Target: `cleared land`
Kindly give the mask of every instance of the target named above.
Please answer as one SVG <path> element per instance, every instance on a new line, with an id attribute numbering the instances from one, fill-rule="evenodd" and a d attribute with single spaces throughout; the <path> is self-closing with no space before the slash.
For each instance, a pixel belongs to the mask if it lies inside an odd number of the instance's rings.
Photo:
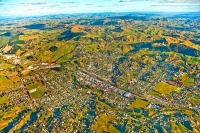
<path id="1" fill-rule="evenodd" d="M 43 86 L 41 82 L 37 82 L 37 83 L 32 84 L 27 87 L 28 90 L 30 90 L 41 87 Z"/>
<path id="2" fill-rule="evenodd" d="M 42 88 L 39 88 L 37 91 L 30 94 L 32 98 L 38 98 L 43 96 L 45 92 L 46 91 Z"/>
<path id="3" fill-rule="evenodd" d="M 148 102 L 141 99 L 136 99 L 129 107 L 130 109 L 137 108 L 145 108 L 148 104 Z"/>
<path id="4" fill-rule="evenodd" d="M 105 114 L 102 114 L 97 121 L 94 126 L 94 131 L 95 129 L 96 133 L 108 132 L 113 133 L 121 133 L 109 122 L 111 119 L 111 118 Z"/>
<path id="5" fill-rule="evenodd" d="M 4 69 L 14 68 L 14 65 L 5 63 L 1 63 L 0 66 L 0 70 L 6 70 Z"/>
<path id="6" fill-rule="evenodd" d="M 161 94 L 159 92 L 152 90 L 148 93 L 151 95 L 155 97 L 159 97 L 157 98 L 161 97 Z"/>
<path id="7" fill-rule="evenodd" d="M 175 86 L 170 85 L 164 82 L 161 82 L 157 84 L 154 88 L 154 90 L 162 94 L 168 95 L 169 94 L 173 91 L 177 90 L 177 87 Z"/>
<path id="8" fill-rule="evenodd" d="M 7 96 L 4 96 L 0 98 L 0 105 L 5 103 L 5 104 L 9 103 L 9 100 Z"/>
<path id="9" fill-rule="evenodd" d="M 0 91 L 7 89 L 7 87 L 13 85 L 13 82 L 4 76 L 2 75 L 0 75 Z"/>
<path id="10" fill-rule="evenodd" d="M 184 74 L 181 78 L 182 81 L 184 85 L 189 86 L 193 86 L 195 83 L 194 79 L 190 77 L 186 74 Z"/>
<path id="11" fill-rule="evenodd" d="M 45 92 L 44 87 L 43 89 L 43 84 L 41 82 L 37 82 L 37 83 L 32 84 L 27 87 L 28 90 L 31 90 L 36 89 L 37 91 L 30 93 L 31 97 L 34 98 L 38 98 L 43 96 Z"/>

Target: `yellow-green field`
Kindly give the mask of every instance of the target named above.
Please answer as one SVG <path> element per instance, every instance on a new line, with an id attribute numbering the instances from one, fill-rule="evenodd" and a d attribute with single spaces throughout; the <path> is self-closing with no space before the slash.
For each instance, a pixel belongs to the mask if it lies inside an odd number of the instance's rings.
<path id="1" fill-rule="evenodd" d="M 30 90 L 41 87 L 43 86 L 41 82 L 37 82 L 37 83 L 32 84 L 28 86 L 27 87 L 28 90 Z"/>
<path id="2" fill-rule="evenodd" d="M 67 62 L 71 60 L 73 56 L 73 54 L 69 54 L 67 55 L 66 55 L 59 59 L 58 63 L 60 63 Z"/>
<path id="3" fill-rule="evenodd" d="M 184 85 L 189 86 L 193 86 L 195 83 L 194 79 L 190 77 L 186 74 L 185 74 L 181 77 L 180 78 L 182 81 Z"/>
<path id="4" fill-rule="evenodd" d="M 136 99 L 129 107 L 130 109 L 137 108 L 145 108 L 148 104 L 148 102 L 141 99 Z"/>
<path id="5" fill-rule="evenodd" d="M 0 98 L 0 104 L 4 104 L 5 102 L 5 104 L 9 103 L 9 101 L 8 97 L 4 95 L 4 96 Z"/>
<path id="6" fill-rule="evenodd" d="M 36 89 L 38 90 L 32 93 L 30 93 L 31 97 L 34 98 L 38 98 L 43 96 L 45 92 L 45 88 L 44 90 L 43 85 L 41 82 L 37 82 L 37 83 L 32 84 L 28 86 L 27 87 L 28 90 Z"/>
<path id="7" fill-rule="evenodd" d="M 87 45 L 85 48 L 86 51 L 97 51 L 97 49 L 98 45 L 94 44 L 90 44 L 92 45 Z"/>
<path id="8" fill-rule="evenodd" d="M 46 91 L 42 88 L 39 88 L 37 91 L 30 94 L 32 98 L 38 98 L 43 96 L 45 92 Z"/>
<path id="9" fill-rule="evenodd" d="M 148 93 L 151 95 L 155 97 L 159 97 L 157 98 L 161 97 L 161 94 L 160 93 L 153 90 L 152 90 Z"/>
<path id="10" fill-rule="evenodd" d="M 111 119 L 111 118 L 105 114 L 101 114 L 103 115 L 99 116 L 99 118 L 93 127 L 93 128 L 95 131 L 97 133 L 107 132 L 112 133 L 121 133 L 109 122 Z"/>
<path id="11" fill-rule="evenodd" d="M 4 69 L 14 68 L 14 65 L 9 64 L 5 63 L 1 63 L 0 66 L 0 70 L 6 70 Z"/>
<path id="12" fill-rule="evenodd" d="M 183 89 L 179 87 L 174 91 L 179 92 Z"/>
<path id="13" fill-rule="evenodd" d="M 133 78 L 135 78 L 136 72 L 134 71 L 130 71 L 130 76 L 131 80 Z"/>
<path id="14" fill-rule="evenodd" d="M 168 95 L 169 94 L 173 91 L 174 91 L 178 88 L 175 86 L 173 86 L 169 84 L 164 82 L 161 82 L 157 84 L 154 88 L 154 90 L 162 94 Z"/>
<path id="15" fill-rule="evenodd" d="M 9 86 L 13 85 L 13 82 L 7 78 L 3 75 L 0 75 L 0 91 L 3 91 L 4 90 Z"/>
<path id="16" fill-rule="evenodd" d="M 52 52 L 49 50 L 49 47 L 45 47 L 43 51 L 40 51 L 38 55 L 39 56 L 37 57 L 42 59 L 42 61 L 47 62 L 54 62 L 58 60 L 59 58 L 64 56 L 70 53 L 75 47 L 76 46 L 72 43 L 74 42 L 69 43 L 63 42 L 64 43 L 59 43 L 56 45 L 51 45 L 53 46 L 57 46 L 58 48 L 56 51 Z"/>

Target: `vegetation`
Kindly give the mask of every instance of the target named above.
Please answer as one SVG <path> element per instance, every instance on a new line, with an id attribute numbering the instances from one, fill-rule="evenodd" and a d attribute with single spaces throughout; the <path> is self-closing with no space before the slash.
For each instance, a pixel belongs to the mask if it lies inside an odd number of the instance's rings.
<path id="1" fill-rule="evenodd" d="M 1 115 L 0 120 L 0 130 L 1 130 L 9 124 L 12 120 L 14 118 L 17 116 L 17 113 L 15 113 L 21 110 L 21 108 L 17 106 L 15 107 L 11 110 L 5 113 L 1 111 L 0 112 L 0 117 Z"/>
<path id="2" fill-rule="evenodd" d="M 1 63 L 0 66 L 0 70 L 2 70 L 14 68 L 14 65 L 13 65 L 6 63 Z"/>
<path id="3" fill-rule="evenodd" d="M 0 90 L 3 91 L 1 90 L 6 90 L 8 86 L 13 85 L 13 82 L 10 80 L 5 76 L 4 75 L 0 75 Z"/>
<path id="4" fill-rule="evenodd" d="M 85 48 L 85 50 L 89 52 L 96 51 L 97 51 L 98 45 L 93 44 L 91 45 L 87 45 Z"/>
<path id="5" fill-rule="evenodd" d="M 38 90 L 30 94 L 32 98 L 39 98 L 43 96 L 45 92 L 45 90 L 44 89 L 40 87 L 41 88 L 36 89 Z"/>
<path id="6" fill-rule="evenodd" d="M 181 77 L 180 78 L 182 81 L 184 85 L 189 86 L 193 86 L 195 83 L 194 78 L 190 77 L 186 74 L 185 74 Z"/>
<path id="7" fill-rule="evenodd" d="M 161 97 L 161 94 L 159 92 L 152 90 L 148 93 L 151 95 L 155 97 L 159 97 L 157 98 Z"/>
<path id="8" fill-rule="evenodd" d="M 37 82 L 32 84 L 26 87 L 28 88 L 26 89 L 31 90 L 37 88 L 39 88 L 43 86 L 41 82 Z"/>
<path id="9" fill-rule="evenodd" d="M 136 99 L 129 107 L 130 109 L 139 108 L 146 108 L 146 107 L 148 104 L 148 102 L 144 100 L 140 99 Z"/>
<path id="10" fill-rule="evenodd" d="M 166 94 L 165 95 L 172 93 L 171 92 L 176 90 L 177 88 L 178 87 L 174 86 L 168 84 L 164 82 L 161 82 L 157 84 L 154 88 L 154 90 L 162 94 Z"/>
<path id="11" fill-rule="evenodd" d="M 5 94 L 4 96 L 0 98 L 0 105 L 3 104 L 8 104 L 9 102 L 9 100 L 7 96 Z"/>
<path id="12" fill-rule="evenodd" d="M 176 91 L 179 92 L 183 89 L 179 87 L 178 87 Z"/>
<path id="13" fill-rule="evenodd" d="M 10 127 L 9 132 L 25 132 L 26 128 L 32 132 L 39 132 L 42 130 L 45 132 L 90 132 L 94 131 L 98 133 L 107 132 L 111 133 L 126 132 L 198 132 L 197 121 L 199 124 L 199 113 L 195 110 L 200 104 L 200 100 L 199 91 L 195 88 L 199 88 L 198 80 L 199 76 L 200 64 L 199 30 L 196 29 L 200 26 L 199 17 L 196 13 L 176 15 L 176 14 L 162 16 L 161 14 L 132 13 L 100 14 L 94 14 L 58 15 L 29 18 L 11 19 L 14 21 L 0 21 L 1 28 L 0 35 L 0 90 L 1 94 L 0 103 L 0 129 L 9 128 L 8 124 L 17 118 L 21 110 L 26 110 L 20 119 Z M 81 71 L 87 71 L 92 74 L 82 75 Z M 189 130 L 186 124 L 187 120 L 189 124 L 193 129 Z M 117 91 L 114 86 L 120 88 L 125 91 Z M 30 111 L 25 112 L 31 108 L 37 112 Z M 164 81 L 175 81 L 168 84 Z M 101 82 L 94 80 L 98 78 Z M 14 107 L 17 105 L 21 107 Z"/>
<path id="14" fill-rule="evenodd" d="M 58 48 L 55 46 L 53 46 L 48 49 L 52 52 L 53 52 L 57 50 Z"/>
<path id="15" fill-rule="evenodd" d="M 111 120 L 111 118 L 105 114 L 102 114 L 99 118 L 95 124 L 93 128 L 94 128 L 94 129 L 97 133 L 108 132 L 120 133 L 113 125 L 110 120 Z"/>

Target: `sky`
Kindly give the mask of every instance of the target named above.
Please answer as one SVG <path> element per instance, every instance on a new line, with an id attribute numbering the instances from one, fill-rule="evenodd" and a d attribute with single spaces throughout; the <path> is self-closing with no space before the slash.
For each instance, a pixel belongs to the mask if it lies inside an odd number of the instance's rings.
<path id="1" fill-rule="evenodd" d="M 200 12 L 200 0 L 0 0 L 0 16 L 23 16 L 42 15 L 59 14 L 84 13 L 105 12 Z"/>

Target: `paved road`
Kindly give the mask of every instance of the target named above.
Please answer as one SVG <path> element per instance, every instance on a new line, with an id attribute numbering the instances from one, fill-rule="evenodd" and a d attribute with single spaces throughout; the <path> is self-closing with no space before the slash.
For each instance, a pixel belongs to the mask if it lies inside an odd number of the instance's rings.
<path id="1" fill-rule="evenodd" d="M 162 100 L 160 99 L 156 99 L 149 95 L 145 93 L 141 94 L 135 93 L 136 92 L 131 92 L 131 94 L 135 96 L 140 98 L 145 99 L 150 102 L 161 105 L 171 107 L 177 108 L 177 107 L 181 108 L 185 107 L 183 108 L 188 108 L 195 109 L 199 111 L 200 111 L 200 109 L 195 107 L 193 107 L 186 105 L 182 104 L 170 103 L 167 101 Z M 117 88 L 117 89 L 121 89 L 122 90 L 127 91 L 127 90 L 121 87 L 119 87 L 115 85 L 108 80 L 104 78 L 102 78 L 99 76 L 86 70 L 80 69 L 79 70 L 81 71 L 92 77 L 96 78 L 104 82 L 108 83 L 113 86 Z"/>

